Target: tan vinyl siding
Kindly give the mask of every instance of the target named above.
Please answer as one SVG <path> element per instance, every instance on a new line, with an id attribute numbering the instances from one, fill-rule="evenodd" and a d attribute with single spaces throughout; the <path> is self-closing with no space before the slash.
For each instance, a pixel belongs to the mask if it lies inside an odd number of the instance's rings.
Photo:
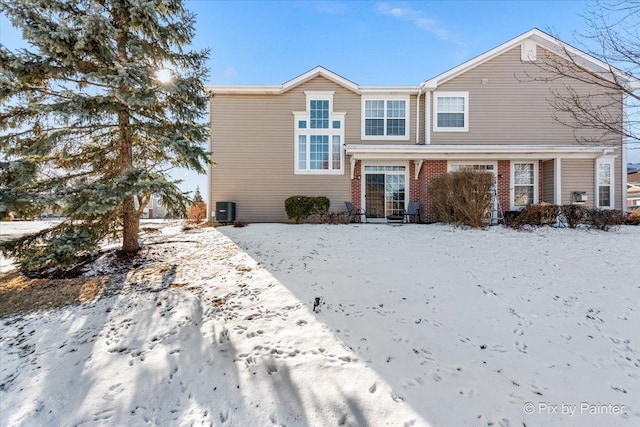
<path id="1" fill-rule="evenodd" d="M 562 179 L 561 183 L 562 193 L 562 204 L 570 204 L 572 201 L 572 192 L 577 191 L 586 191 L 588 198 L 588 202 L 584 205 L 587 207 L 595 207 L 596 199 L 595 195 L 596 187 L 596 160 L 586 159 L 562 159 Z M 622 209 L 622 161 L 620 155 L 614 159 L 614 187 L 615 209 Z"/>
<path id="2" fill-rule="evenodd" d="M 468 132 L 431 132 L 431 144 L 571 144 L 576 143 L 573 129 L 555 122 L 552 115 L 557 114 L 548 102 L 553 98 L 552 89 L 564 90 L 564 84 L 570 84 L 572 88 L 582 93 L 592 92 L 593 88 L 573 81 L 558 79 L 552 83 L 532 81 L 532 76 L 542 76 L 543 71 L 535 64 L 521 62 L 520 47 L 516 47 L 466 72 L 439 86 L 436 92 L 469 92 L 469 103 Z M 592 130 L 577 130 L 579 137 L 600 135 Z M 432 96 L 430 128 L 433 129 L 434 96 Z M 538 46 L 538 58 L 543 54 Z"/>
<path id="3" fill-rule="evenodd" d="M 345 143 L 360 141 L 360 96 L 321 77 L 317 77 L 281 95 L 215 95 L 211 100 L 212 158 L 217 164 L 211 168 L 211 205 L 214 210 L 216 201 L 234 201 L 237 205 L 236 218 L 246 221 L 260 221 L 265 222 L 288 221 L 284 208 L 284 201 L 287 197 L 295 195 L 328 196 L 331 201 L 331 210 L 344 210 L 344 200 L 350 200 L 350 181 L 349 158 L 344 159 L 344 173 L 340 175 L 294 175 L 294 118 L 292 111 L 306 111 L 306 96 L 304 91 L 334 91 L 334 112 L 347 112 L 345 119 Z"/>
<path id="4" fill-rule="evenodd" d="M 554 184 L 554 160 L 543 161 L 542 164 L 543 186 L 542 190 L 543 198 L 543 202 L 552 204 L 555 203 Z"/>
<path id="5" fill-rule="evenodd" d="M 562 175 L 561 183 L 562 197 L 562 204 L 572 204 L 572 193 L 575 191 L 585 191 L 588 199 L 584 206 L 594 208 L 595 196 L 594 192 L 595 182 L 595 161 L 590 159 L 562 159 L 561 167 Z"/>
<path id="6" fill-rule="evenodd" d="M 617 152 L 617 156 L 614 162 L 614 191 L 615 209 L 623 209 L 622 190 L 622 176 L 623 166 L 621 157 L 620 150 L 616 150 Z M 624 170 L 626 174 L 626 166 L 624 166 Z M 626 201 L 623 202 L 626 204 Z"/>

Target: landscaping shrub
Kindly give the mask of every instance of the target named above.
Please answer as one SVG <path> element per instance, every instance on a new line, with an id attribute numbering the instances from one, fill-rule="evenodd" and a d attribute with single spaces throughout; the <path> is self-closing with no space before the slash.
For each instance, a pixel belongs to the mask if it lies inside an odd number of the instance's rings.
<path id="1" fill-rule="evenodd" d="M 628 214 L 627 218 L 625 222 L 628 225 L 640 225 L 640 209 L 636 209 Z"/>
<path id="2" fill-rule="evenodd" d="M 504 219 L 504 225 L 512 228 L 518 228 L 520 227 L 518 218 L 521 213 L 521 211 L 506 211 L 503 213 Z"/>
<path id="3" fill-rule="evenodd" d="M 198 223 L 202 222 L 206 217 L 207 211 L 207 207 L 205 202 L 200 202 L 189 206 L 187 212 L 187 218 L 189 222 Z"/>
<path id="4" fill-rule="evenodd" d="M 578 224 L 579 224 L 585 221 L 587 211 L 583 206 L 579 205 L 561 205 L 560 208 L 560 215 L 563 216 L 570 229 L 571 228 L 576 228 Z"/>
<path id="5" fill-rule="evenodd" d="M 492 173 L 463 170 L 443 175 L 432 180 L 430 184 L 430 192 L 433 202 L 433 213 L 437 221 L 467 225 L 473 227 L 483 227 L 486 223 L 492 196 L 490 191 L 493 184 L 493 177 Z"/>
<path id="6" fill-rule="evenodd" d="M 619 225 L 625 224 L 625 214 L 620 210 L 592 209 L 588 209 L 587 214 L 590 227 L 596 229 L 607 231 L 616 226 Z"/>
<path id="7" fill-rule="evenodd" d="M 321 216 L 326 215 L 329 211 L 330 205 L 330 201 L 327 197 L 322 196 L 318 197 L 312 197 L 312 210 L 311 214 Z"/>
<path id="8" fill-rule="evenodd" d="M 300 224 L 312 215 L 319 217 L 327 214 L 330 206 L 330 202 L 328 198 L 323 196 L 316 197 L 304 196 L 293 196 L 285 199 L 285 208 L 288 218 L 294 220 L 296 224 Z"/>
<path id="9" fill-rule="evenodd" d="M 554 225 L 558 217 L 559 208 L 557 205 L 543 204 L 538 205 L 530 205 L 521 210 L 518 215 L 511 216 L 508 221 L 505 214 L 505 225 L 511 227 L 520 229 L 526 225 L 530 225 L 536 227 L 543 225 Z"/>
<path id="10" fill-rule="evenodd" d="M 349 216 L 348 212 L 328 212 L 320 218 L 320 223 L 329 224 L 347 224 L 349 221 Z"/>

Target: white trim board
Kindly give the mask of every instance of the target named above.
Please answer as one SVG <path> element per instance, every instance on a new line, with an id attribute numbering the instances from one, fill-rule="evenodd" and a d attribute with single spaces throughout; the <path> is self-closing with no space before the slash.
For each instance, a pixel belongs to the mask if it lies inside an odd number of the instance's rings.
<path id="1" fill-rule="evenodd" d="M 353 82 L 321 66 L 318 66 L 280 85 L 205 85 L 204 88 L 210 97 L 216 94 L 282 94 L 316 77 L 321 76 L 357 94 L 394 94 L 417 95 L 420 90 L 420 86 L 360 86 Z"/>
<path id="2" fill-rule="evenodd" d="M 368 158 L 394 158 L 400 160 L 421 160 L 459 158 L 464 157 L 468 159 L 493 159 L 534 158 L 542 160 L 552 159 L 557 157 L 568 158 L 585 158 L 594 159 L 604 155 L 613 153 L 614 149 L 608 146 L 545 145 L 528 144 L 524 145 L 439 145 L 425 145 L 415 144 L 407 145 L 385 144 L 376 145 L 370 144 L 345 144 L 346 155 L 352 155 L 359 159 Z"/>

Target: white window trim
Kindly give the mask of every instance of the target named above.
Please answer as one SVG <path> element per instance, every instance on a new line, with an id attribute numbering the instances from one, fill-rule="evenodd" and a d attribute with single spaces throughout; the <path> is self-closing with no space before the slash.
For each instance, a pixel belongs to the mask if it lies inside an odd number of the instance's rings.
<path id="1" fill-rule="evenodd" d="M 305 91 L 306 98 L 305 111 L 296 111 L 292 112 L 294 116 L 294 174 L 299 175 L 344 175 L 344 146 L 345 112 L 333 112 L 333 101 L 334 91 Z M 340 169 L 299 169 L 299 145 L 298 147 L 299 136 L 306 136 L 306 143 L 308 148 L 310 145 L 310 135 L 325 135 L 329 137 L 329 165 L 333 164 L 333 151 L 332 136 L 340 136 Z M 310 113 L 310 100 L 329 100 L 329 124 L 328 128 L 311 128 Z M 307 123 L 307 127 L 301 130 L 298 126 L 298 122 L 304 119 Z M 310 150 L 306 149 L 306 162 L 307 168 L 310 164 Z M 333 129 L 333 121 L 340 121 L 340 129 Z"/>
<path id="2" fill-rule="evenodd" d="M 361 98 L 361 140 L 387 140 L 408 141 L 410 138 L 410 119 L 411 115 L 410 104 L 410 96 L 406 95 L 389 95 L 382 94 L 378 95 L 363 95 Z M 373 101 L 371 100 L 385 101 L 384 106 L 385 115 L 384 120 L 384 129 L 385 135 L 387 130 L 387 108 L 386 101 L 391 100 L 405 100 L 405 135 L 394 135 L 390 136 L 384 135 L 365 135 L 366 126 L 365 128 L 366 119 L 365 114 L 366 108 L 365 110 L 366 101 Z"/>
<path id="3" fill-rule="evenodd" d="M 433 132 L 468 132 L 469 128 L 469 92 L 434 92 L 433 101 Z M 437 104 L 438 98 L 448 98 L 450 97 L 460 97 L 464 98 L 465 102 L 464 107 L 464 127 L 459 127 L 455 128 L 449 127 L 439 127 L 437 118 L 438 116 L 438 108 Z"/>
<path id="4" fill-rule="evenodd" d="M 447 171 L 452 172 L 451 166 L 455 164 L 458 165 L 491 165 L 494 167 L 492 172 L 497 179 L 498 172 L 498 166 L 496 161 L 464 161 L 449 160 L 447 163 Z"/>
<path id="5" fill-rule="evenodd" d="M 410 199 L 410 186 L 412 185 L 409 173 L 410 167 L 409 162 L 397 161 L 362 161 L 361 164 L 361 200 L 360 205 L 362 208 L 366 208 L 366 180 L 365 175 L 370 174 L 395 173 L 400 174 L 404 173 L 405 177 L 405 210 L 407 210 Z M 365 166 L 405 166 L 405 171 L 389 172 L 373 172 L 365 171 Z M 378 220 L 374 219 L 369 219 L 370 222 L 386 222 L 386 219 L 382 218 Z"/>
<path id="6" fill-rule="evenodd" d="M 615 157 L 605 156 L 597 159 L 595 166 L 595 192 L 594 190 L 595 198 L 595 207 L 601 209 L 606 209 L 610 210 L 615 209 Z M 610 196 L 611 206 L 600 206 L 599 193 L 599 164 L 610 164 Z"/>
<path id="7" fill-rule="evenodd" d="M 539 161 L 535 160 L 523 160 L 512 160 L 510 163 L 510 210 L 520 210 L 524 208 L 523 206 L 515 206 L 515 164 L 533 164 L 534 168 L 533 200 L 533 204 L 539 203 Z"/>

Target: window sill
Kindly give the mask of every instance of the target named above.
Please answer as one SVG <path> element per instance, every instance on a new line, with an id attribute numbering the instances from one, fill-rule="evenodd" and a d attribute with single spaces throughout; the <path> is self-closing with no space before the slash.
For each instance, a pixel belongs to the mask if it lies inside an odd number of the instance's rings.
<path id="1" fill-rule="evenodd" d="M 468 132 L 468 128 L 440 128 L 434 127 L 433 130 L 433 132 Z"/>
<path id="2" fill-rule="evenodd" d="M 361 135 L 361 140 L 376 141 L 409 141 L 410 139 L 408 135 L 400 136 L 386 136 L 378 135 L 380 136 Z"/>
<path id="3" fill-rule="evenodd" d="M 295 170 L 294 173 L 296 175 L 335 175 L 333 176 L 340 175 L 344 175 L 344 170 Z"/>

